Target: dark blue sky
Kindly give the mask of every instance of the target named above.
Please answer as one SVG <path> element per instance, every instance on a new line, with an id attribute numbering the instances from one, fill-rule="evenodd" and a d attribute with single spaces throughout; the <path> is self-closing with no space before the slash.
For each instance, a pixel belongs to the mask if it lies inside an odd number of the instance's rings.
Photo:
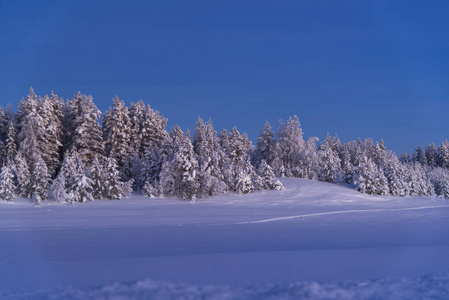
<path id="1" fill-rule="evenodd" d="M 0 1 L 0 104 L 16 104 L 20 98 L 26 96 L 31 85 L 40 96 L 53 91 L 64 98 L 70 98 L 78 91 L 92 95 L 97 106 L 104 112 L 111 104 L 113 96 L 117 95 L 128 103 L 142 99 L 169 119 L 169 127 L 179 124 L 183 129 L 194 128 L 196 116 L 211 117 L 217 130 L 230 129 L 235 125 L 255 142 L 259 131 L 267 120 L 277 129 L 279 120 L 294 114 L 299 116 L 306 137 L 317 136 L 322 139 L 327 132 L 338 133 L 342 141 L 368 137 L 385 140 L 387 147 L 397 152 L 412 152 L 416 146 L 433 142 L 439 143 L 449 136 L 449 1 L 204 1 L 165 1 Z"/>

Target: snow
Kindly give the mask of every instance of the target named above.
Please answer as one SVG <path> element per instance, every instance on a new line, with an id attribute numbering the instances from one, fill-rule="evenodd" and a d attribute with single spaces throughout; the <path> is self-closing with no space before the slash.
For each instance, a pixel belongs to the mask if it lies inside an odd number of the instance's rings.
<path id="1" fill-rule="evenodd" d="M 339 185 L 294 178 L 282 178 L 284 190 L 257 192 L 246 195 L 229 194 L 198 200 L 195 204 L 172 198 L 150 198 L 138 195 L 118 201 L 104 200 L 72 205 L 44 202 L 38 208 L 28 199 L 17 199 L 13 202 L 0 201 L 0 299 L 147 299 L 153 297 L 159 299 L 369 299 L 407 299 L 414 298 L 449 299 L 449 202 L 440 198 L 375 196 L 358 193 L 349 185 Z"/>

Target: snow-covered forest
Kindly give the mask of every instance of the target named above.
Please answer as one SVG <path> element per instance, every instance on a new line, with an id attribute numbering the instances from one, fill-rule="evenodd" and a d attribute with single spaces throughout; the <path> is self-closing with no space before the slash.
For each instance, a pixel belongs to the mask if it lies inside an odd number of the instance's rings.
<path id="1" fill-rule="evenodd" d="M 338 136 L 326 136 L 322 143 L 316 136 L 304 140 L 299 120 L 296 115 L 285 121 L 281 121 L 276 135 L 268 121 L 261 131 L 254 147 L 246 133 L 240 133 L 235 126 L 231 131 L 223 129 L 219 134 L 215 131 L 211 120 L 205 121 L 198 117 L 193 135 L 176 125 L 171 132 L 167 132 L 167 119 L 142 101 L 127 106 L 118 97 L 114 98 L 112 107 L 102 116 L 91 97 L 78 92 L 73 99 L 65 101 L 53 93 L 49 96 L 37 96 L 31 87 L 29 96 L 19 102 L 17 110 L 0 108 L 0 197 L 10 202 L 16 196 L 33 199 L 36 204 L 48 199 L 53 201 L 84 202 L 96 199 L 119 199 L 127 197 L 133 190 L 141 190 L 144 195 L 151 197 L 173 196 L 192 201 L 196 199 L 223 194 L 229 191 L 244 194 L 259 190 L 282 190 L 282 185 L 276 177 L 297 177 L 334 183 L 341 182 L 353 184 L 358 191 L 369 194 L 403 196 L 439 196 L 449 199 L 449 142 L 445 141 L 439 146 L 432 144 L 423 149 L 419 146 L 412 155 L 403 154 L 398 158 L 394 152 L 387 150 L 383 141 L 375 142 L 371 139 L 359 140 L 341 143 Z"/>

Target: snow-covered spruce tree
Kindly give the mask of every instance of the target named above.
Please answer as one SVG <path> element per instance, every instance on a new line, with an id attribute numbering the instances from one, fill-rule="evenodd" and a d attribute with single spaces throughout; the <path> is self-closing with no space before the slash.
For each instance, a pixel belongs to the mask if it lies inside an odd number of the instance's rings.
<path id="1" fill-rule="evenodd" d="M 9 125 L 7 138 L 6 141 L 6 152 L 7 150 L 6 162 L 9 164 L 13 164 L 15 160 L 15 158 L 17 154 L 16 133 L 13 121 L 10 121 Z"/>
<path id="2" fill-rule="evenodd" d="M 284 172 L 285 176 L 289 177 L 293 176 L 298 177 L 300 172 L 297 167 L 299 164 L 301 153 L 304 148 L 303 134 L 298 117 L 295 115 L 285 123 L 281 120 L 279 121 L 280 125 L 278 132 L 278 141 L 276 145 L 275 158 L 273 162 L 273 166 L 277 175 L 280 176 L 281 168 L 284 168 Z"/>
<path id="3" fill-rule="evenodd" d="M 333 183 L 336 183 L 340 176 L 341 170 L 341 162 L 337 150 L 333 150 L 334 148 L 333 141 L 331 137 L 327 134 L 324 145 L 322 144 L 319 151 L 319 155 L 321 159 L 321 172 L 320 177 L 322 181 Z"/>
<path id="4" fill-rule="evenodd" d="M 14 193 L 17 187 L 16 186 L 14 180 L 14 174 L 10 166 L 6 165 L 1 168 L 0 179 L 0 198 L 7 201 L 12 201 L 14 198 Z"/>
<path id="5" fill-rule="evenodd" d="M 341 160 L 342 178 L 343 182 L 350 184 L 353 182 L 354 167 L 351 162 L 351 156 L 348 148 L 348 144 L 344 144 L 341 146 L 340 159 Z"/>
<path id="6" fill-rule="evenodd" d="M 30 193 L 30 188 L 31 178 L 29 168 L 27 163 L 20 150 L 16 157 L 15 162 L 15 168 L 14 168 L 16 179 L 17 177 L 18 189 L 18 193 L 20 197 L 24 197 L 25 198 L 29 197 Z"/>
<path id="7" fill-rule="evenodd" d="M 407 166 L 409 170 L 408 171 L 408 178 L 410 194 L 412 196 L 433 196 L 434 192 L 434 188 L 427 176 L 422 165 L 419 162 L 414 164 L 410 164 Z"/>
<path id="8" fill-rule="evenodd" d="M 198 179 L 199 185 L 196 196 L 200 198 L 208 196 L 214 196 L 222 194 L 226 191 L 226 184 L 224 181 L 224 177 L 221 171 L 220 162 L 224 157 L 225 155 L 224 151 L 220 147 L 216 132 L 213 127 L 211 119 L 205 124 L 202 119 L 198 117 L 195 132 L 193 145 L 195 153 L 197 156 L 199 166 Z"/>
<path id="9" fill-rule="evenodd" d="M 156 145 L 149 145 L 144 154 L 142 162 L 142 166 L 138 185 L 142 190 L 145 195 L 151 197 L 157 197 L 162 195 L 162 192 L 160 188 L 160 178 L 163 165 L 166 160 L 167 156 L 165 152 Z"/>
<path id="10" fill-rule="evenodd" d="M 161 175 L 161 184 L 164 194 L 178 197 L 187 200 L 195 201 L 196 193 L 199 185 L 197 176 L 198 170 L 198 162 L 191 143 L 190 136 L 187 131 L 185 136 L 179 126 L 175 126 L 170 134 L 172 141 L 173 156 L 163 164 Z"/>
<path id="11" fill-rule="evenodd" d="M 388 186 L 387 179 L 371 159 L 367 158 L 366 156 L 362 156 L 359 165 L 356 170 L 355 174 L 354 183 L 359 191 L 363 193 L 369 194 L 388 195 Z"/>
<path id="12" fill-rule="evenodd" d="M 258 167 L 261 163 L 264 159 L 266 163 L 270 165 L 273 163 L 275 156 L 276 142 L 275 138 L 275 134 L 272 129 L 272 128 L 267 120 L 264 127 L 260 132 L 260 134 L 258 137 L 253 159 L 255 167 Z"/>
<path id="13" fill-rule="evenodd" d="M 429 178 L 433 185 L 435 189 L 435 194 L 440 197 L 445 199 L 449 199 L 449 176 L 448 172 L 444 169 L 443 169 L 439 167 L 432 169 L 428 174 Z"/>
<path id="14" fill-rule="evenodd" d="M 427 158 L 424 151 L 421 147 L 422 146 L 418 146 L 415 150 L 412 157 L 413 161 L 420 164 L 424 166 L 427 165 Z"/>
<path id="15" fill-rule="evenodd" d="M 120 177 L 116 160 L 112 156 L 106 159 L 104 183 L 103 184 L 103 194 L 105 198 L 113 200 L 117 200 L 123 198 L 124 194 L 124 191 L 122 187 L 123 183 L 120 181 Z"/>
<path id="16" fill-rule="evenodd" d="M 143 154 L 145 150 L 149 145 L 153 144 L 160 148 L 162 147 L 168 137 L 168 134 L 166 130 L 167 123 L 167 119 L 160 115 L 158 111 L 151 109 L 148 104 L 144 112 L 144 117 L 143 121 L 141 125 L 140 138 L 141 143 L 140 148 L 140 153 Z"/>
<path id="17" fill-rule="evenodd" d="M 439 154 L 438 161 L 438 165 L 443 168 L 448 169 L 449 167 L 449 143 L 446 139 L 441 145 L 438 150 Z"/>
<path id="18" fill-rule="evenodd" d="M 231 148 L 228 133 L 226 129 L 223 129 L 218 138 L 219 143 L 221 151 L 220 153 L 223 153 L 223 156 L 220 158 L 219 163 L 222 176 L 223 174 L 223 179 L 226 185 L 226 190 L 233 190 L 234 186 L 234 174 L 233 163 L 230 157 Z"/>
<path id="19" fill-rule="evenodd" d="M 403 197 L 409 195 L 410 191 L 409 186 L 406 180 L 407 175 L 407 171 L 405 166 L 400 162 L 395 153 L 391 152 L 386 156 L 383 166 L 384 174 L 388 181 L 389 193 L 394 196 L 399 196 Z"/>
<path id="20" fill-rule="evenodd" d="M 318 180 L 321 167 L 320 164 L 321 163 L 320 158 L 318 154 L 316 145 L 318 141 L 318 137 L 309 137 L 306 142 L 304 149 L 300 152 L 300 158 L 298 168 L 298 172 L 299 177 L 308 179 L 313 180 Z"/>
<path id="21" fill-rule="evenodd" d="M 101 199 L 103 194 L 104 194 L 105 183 L 105 171 L 103 165 L 98 156 L 99 155 L 95 155 L 95 156 L 90 167 L 90 177 L 92 181 L 92 195 L 94 199 Z"/>
<path id="22" fill-rule="evenodd" d="M 92 186 L 93 184 L 92 180 L 86 175 L 85 170 L 85 166 L 79 154 L 75 151 L 71 151 L 65 157 L 61 167 L 60 174 L 65 177 L 66 188 L 66 192 L 69 196 L 68 203 L 77 202 L 85 202 L 90 201 L 94 199 L 92 194 L 93 190 Z"/>
<path id="23" fill-rule="evenodd" d="M 35 162 L 32 169 L 31 176 L 30 191 L 30 195 L 37 205 L 42 200 L 47 199 L 47 195 L 50 177 L 47 167 L 44 161 L 40 156 L 35 159 L 33 159 Z"/>
<path id="24" fill-rule="evenodd" d="M 246 133 L 240 134 L 236 127 L 234 127 L 229 135 L 229 139 L 228 158 L 229 158 L 231 167 L 233 180 L 229 184 L 229 189 L 237 192 L 242 188 L 236 187 L 239 179 L 237 178 L 242 177 L 238 174 L 242 172 L 246 172 L 249 174 L 256 174 L 254 168 L 250 162 L 248 153 L 250 153 L 252 149 L 252 145 L 248 141 Z"/>
<path id="25" fill-rule="evenodd" d="M 101 114 L 101 113 L 92 101 L 92 97 L 84 95 L 78 92 L 73 99 L 68 102 L 68 109 L 64 110 L 69 114 L 65 119 L 65 127 L 69 132 L 66 149 L 69 151 L 76 150 L 85 164 L 89 164 L 95 155 L 103 155 L 104 151 L 101 125 L 97 122 Z"/>
<path id="26" fill-rule="evenodd" d="M 275 190 L 280 191 L 283 187 L 282 183 L 277 179 L 272 168 L 271 168 L 269 164 L 267 164 L 265 160 L 262 160 L 259 166 L 258 171 L 258 175 L 260 176 L 261 188 L 267 190 Z"/>
<path id="27" fill-rule="evenodd" d="M 57 202 L 65 202 L 69 201 L 69 196 L 66 190 L 66 179 L 63 173 L 61 171 L 57 176 L 52 182 L 49 188 L 48 193 L 48 199 Z"/>
<path id="28" fill-rule="evenodd" d="M 105 144 L 105 152 L 107 157 L 113 157 L 116 161 L 123 173 L 124 161 L 132 151 L 130 147 L 131 137 L 131 124 L 128 111 L 123 101 L 122 101 L 116 96 L 113 100 L 113 107 L 108 110 L 104 115 L 102 120 L 103 128 L 103 136 Z"/>
<path id="29" fill-rule="evenodd" d="M 69 193 L 69 203 L 78 202 L 84 202 L 91 201 L 94 199 L 92 193 L 92 180 L 86 176 L 87 175 L 83 173 L 79 173 L 72 176 L 72 180 L 71 189 Z"/>
<path id="30" fill-rule="evenodd" d="M 8 127 L 10 122 L 12 121 L 12 116 L 7 112 L 0 106 L 0 138 L 3 140 L 5 140 L 6 136 L 7 136 L 9 127 Z"/>
<path id="31" fill-rule="evenodd" d="M 27 163 L 31 168 L 37 162 L 37 158 L 42 157 L 42 152 L 47 146 L 48 142 L 45 138 L 45 125 L 43 119 L 38 113 L 38 104 L 36 98 L 33 96 L 29 96 L 24 104 L 23 115 L 21 118 L 21 130 L 18 136 L 19 149 Z"/>
<path id="32" fill-rule="evenodd" d="M 262 183 L 261 183 L 260 179 L 255 172 L 253 167 L 250 161 L 247 157 L 244 164 L 236 173 L 235 178 L 235 192 L 239 194 L 245 194 L 250 193 L 261 188 Z"/>
<path id="33" fill-rule="evenodd" d="M 136 103 L 130 103 L 129 114 L 131 125 L 131 132 L 130 147 L 133 152 L 138 154 L 142 157 L 144 153 L 140 151 L 142 142 L 142 138 L 141 134 L 145 116 L 145 106 L 144 101 L 140 100 Z"/>
<path id="34" fill-rule="evenodd" d="M 426 146 L 425 153 L 427 161 L 427 165 L 432 168 L 436 167 L 438 164 L 438 158 L 439 154 L 438 153 L 438 149 L 435 144 L 430 144 Z"/>
<path id="35" fill-rule="evenodd" d="M 43 139 L 47 145 L 41 146 L 41 155 L 47 166 L 48 172 L 53 177 L 60 165 L 60 152 L 62 148 L 62 117 L 63 119 L 62 111 L 63 101 L 56 95 L 52 92 L 51 96 L 39 97 L 38 106 L 38 112 L 42 119 L 43 125 Z"/>
<path id="36" fill-rule="evenodd" d="M 27 95 L 26 100 L 22 98 L 19 102 L 18 104 L 18 108 L 14 116 L 14 123 L 16 126 L 16 133 L 20 133 L 22 126 L 23 125 L 25 116 L 26 116 L 32 113 L 36 113 L 37 111 L 37 98 L 38 98 L 34 91 L 34 90 L 31 86 L 29 95 Z"/>

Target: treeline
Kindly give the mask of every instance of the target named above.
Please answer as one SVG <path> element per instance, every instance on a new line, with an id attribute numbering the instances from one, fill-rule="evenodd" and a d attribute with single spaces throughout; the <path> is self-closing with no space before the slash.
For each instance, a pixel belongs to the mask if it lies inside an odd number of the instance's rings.
<path id="1" fill-rule="evenodd" d="M 255 167 L 251 162 L 252 146 L 246 134 L 241 134 L 235 127 L 229 133 L 224 129 L 218 137 L 211 121 L 205 122 L 198 118 L 193 139 L 188 131 L 184 133 L 177 125 L 170 133 L 166 131 L 167 119 L 141 101 L 130 104 L 129 108 L 117 97 L 113 99 L 113 105 L 100 120 L 101 113 L 93 102 L 92 97 L 77 93 L 73 99 L 65 101 L 54 94 L 38 97 L 31 88 L 30 94 L 19 102 L 16 113 L 0 108 L 0 197 L 10 202 L 16 195 L 33 199 L 36 203 L 48 199 L 55 201 L 84 202 L 96 199 L 120 199 L 126 197 L 131 191 L 140 189 L 146 195 L 152 197 L 173 196 L 192 201 L 198 197 L 214 196 L 230 191 L 242 194 L 264 189 L 281 189 L 282 185 L 276 178 L 270 165 L 262 161 Z"/>
<path id="2" fill-rule="evenodd" d="M 298 177 L 335 183 L 340 181 L 352 184 L 361 192 L 370 194 L 404 196 L 439 196 L 449 199 L 449 144 L 446 140 L 440 146 L 428 145 L 425 151 L 419 146 L 412 156 L 403 154 L 399 159 L 394 152 L 386 150 L 383 141 L 374 142 L 370 139 L 341 143 L 337 135 L 332 137 L 327 135 L 323 143 L 318 144 L 318 138 L 314 137 L 304 140 L 298 116 L 291 117 L 285 123 L 282 119 L 276 135 L 268 121 L 260 134 L 254 147 L 247 136 L 234 128 L 229 132 L 224 129 L 217 135 L 211 120 L 205 122 L 198 117 L 193 137 L 176 126 L 169 133 L 166 129 L 168 121 L 157 111 L 140 101 L 127 107 L 118 97 L 114 98 L 112 107 L 102 116 L 91 97 L 77 93 L 73 99 L 65 101 L 53 93 L 49 96 L 38 97 L 31 88 L 30 94 L 19 102 L 16 112 L 0 108 L 0 198 L 10 201 L 16 196 L 32 198 L 36 203 L 48 199 L 55 201 L 82 202 L 98 199 L 120 199 L 125 197 L 133 190 L 140 190 L 149 197 L 173 196 L 192 201 L 198 198 L 220 195 L 229 191 L 245 194 L 257 190 L 269 189 L 280 190 L 283 186 L 275 177 Z"/>

